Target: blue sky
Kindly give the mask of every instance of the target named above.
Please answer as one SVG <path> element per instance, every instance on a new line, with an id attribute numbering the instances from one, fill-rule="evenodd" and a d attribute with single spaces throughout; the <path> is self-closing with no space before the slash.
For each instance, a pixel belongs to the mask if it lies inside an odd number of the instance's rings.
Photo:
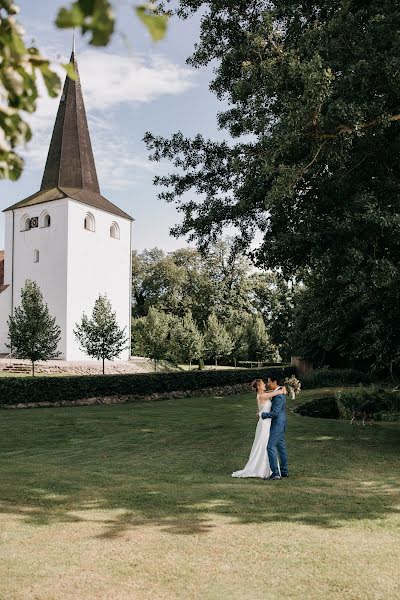
<path id="1" fill-rule="evenodd" d="M 195 70 L 184 63 L 198 37 L 199 17 L 184 22 L 171 20 L 166 39 L 156 44 L 152 43 L 147 32 L 136 18 L 132 7 L 135 0 L 114 2 L 117 8 L 118 33 L 107 48 L 89 47 L 84 39 L 77 35 L 76 47 L 83 91 L 101 190 L 104 195 L 134 217 L 134 247 L 139 250 L 157 246 L 169 251 L 187 244 L 183 238 L 177 240 L 169 235 L 169 228 L 179 221 L 180 217 L 175 208 L 157 199 L 157 189 L 151 184 L 155 173 L 168 172 L 168 164 L 158 165 L 149 162 L 142 138 L 146 131 L 166 136 L 180 130 L 186 135 L 201 133 L 207 137 L 222 138 L 216 123 L 216 113 L 221 107 L 208 88 L 212 73 L 210 69 Z M 32 141 L 22 150 L 26 161 L 24 173 L 18 182 L 1 181 L 0 210 L 39 190 L 45 161 L 59 100 L 49 99 L 43 89 L 37 112 L 30 117 L 34 135 Z M 18 18 L 25 30 L 28 43 L 33 39 L 39 48 L 57 64 L 68 61 L 71 49 L 72 32 L 57 29 L 53 24 L 58 8 L 69 3 L 50 0 L 35 2 L 31 0 L 19 0 L 20 14 Z M 4 217 L 0 215 L 0 249 L 4 243 Z"/>

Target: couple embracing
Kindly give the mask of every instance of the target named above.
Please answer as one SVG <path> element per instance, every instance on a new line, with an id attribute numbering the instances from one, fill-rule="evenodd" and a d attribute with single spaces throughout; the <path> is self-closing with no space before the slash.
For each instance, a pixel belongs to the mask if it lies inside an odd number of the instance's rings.
<path id="1" fill-rule="evenodd" d="M 288 460 L 285 439 L 285 434 L 287 421 L 286 414 L 286 387 L 278 385 L 277 375 L 271 373 L 268 379 L 268 387 L 270 391 L 266 391 L 266 385 L 262 379 L 256 379 L 252 384 L 252 388 L 256 391 L 258 409 L 257 413 L 258 421 L 254 440 L 249 459 L 244 469 L 232 473 L 232 477 L 242 478 L 255 477 L 272 480 L 278 480 L 282 477 L 288 477 Z"/>

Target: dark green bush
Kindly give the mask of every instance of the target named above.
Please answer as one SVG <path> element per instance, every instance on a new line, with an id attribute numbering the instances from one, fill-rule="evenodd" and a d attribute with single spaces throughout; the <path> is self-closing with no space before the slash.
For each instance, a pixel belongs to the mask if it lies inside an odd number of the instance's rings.
<path id="1" fill-rule="evenodd" d="M 399 419 L 400 415 L 400 392 L 381 389 L 377 387 L 369 387 L 354 391 L 350 390 L 336 393 L 335 396 L 340 414 L 344 418 L 351 419 L 353 413 L 357 413 L 371 415 L 376 420 L 395 421 Z"/>
<path id="2" fill-rule="evenodd" d="M 353 369 L 319 369 L 301 378 L 302 389 L 312 389 L 322 387 L 348 386 L 362 384 L 370 384 L 372 381 L 370 375 Z"/>
<path id="3" fill-rule="evenodd" d="M 51 402 L 72 401 L 95 397 L 135 395 L 133 396 L 146 396 L 155 393 L 166 393 L 175 391 L 190 390 L 194 391 L 203 388 L 226 386 L 250 382 L 254 379 L 259 378 L 267 379 L 271 369 L 238 369 L 234 370 L 200 371 L 142 374 L 74 376 L 58 377 L 39 377 L 35 378 L 21 377 L 0 378 L 0 406 L 22 403 L 37 402 Z M 274 371 L 281 374 L 283 378 L 296 372 L 292 366 L 288 368 L 275 368 Z"/>

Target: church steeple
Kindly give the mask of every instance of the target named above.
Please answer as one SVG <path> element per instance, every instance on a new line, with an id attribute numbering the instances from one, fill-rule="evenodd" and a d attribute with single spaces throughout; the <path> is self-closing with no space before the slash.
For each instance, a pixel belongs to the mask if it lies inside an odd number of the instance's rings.
<path id="1" fill-rule="evenodd" d="M 67 75 L 64 85 L 52 136 L 40 190 L 42 191 L 54 188 L 77 188 L 99 193 L 99 187 L 85 110 L 75 52 L 74 43 L 70 61 L 73 65 L 77 77 L 75 81 Z"/>

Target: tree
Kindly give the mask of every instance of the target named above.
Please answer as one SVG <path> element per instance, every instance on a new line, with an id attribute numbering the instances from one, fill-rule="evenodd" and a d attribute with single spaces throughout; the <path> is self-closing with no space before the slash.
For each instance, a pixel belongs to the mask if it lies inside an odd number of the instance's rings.
<path id="1" fill-rule="evenodd" d="M 277 360 L 276 352 L 276 348 L 272 345 L 267 332 L 264 321 L 261 316 L 255 316 L 250 322 L 248 326 L 248 351 L 250 360 L 255 360 L 258 362 L 263 362 L 268 360 L 273 361 Z"/>
<path id="2" fill-rule="evenodd" d="M 176 319 L 173 323 L 171 331 L 171 343 L 174 356 L 180 361 L 189 363 L 189 369 L 191 369 L 192 363 L 193 360 L 202 357 L 203 351 L 203 337 L 192 317 L 191 313 L 187 313 L 182 319 Z"/>
<path id="3" fill-rule="evenodd" d="M 215 76 L 210 89 L 229 106 L 218 115 L 219 125 L 234 138 L 234 143 L 207 140 L 199 135 L 191 139 L 178 132 L 168 140 L 149 133 L 144 137 L 153 161 L 170 160 L 175 168 L 170 175 L 156 177 L 155 182 L 163 187 L 160 198 L 177 204 L 184 218 L 173 230 L 174 235 L 187 235 L 203 249 L 220 236 L 223 226 L 234 226 L 238 232 L 237 243 L 248 249 L 257 232 L 263 239 L 251 253 L 258 265 L 282 272 L 285 278 L 303 279 L 311 293 L 316 280 L 325 280 L 331 288 L 337 283 L 338 294 L 331 296 L 332 314 L 339 317 L 329 325 L 335 331 L 341 330 L 344 337 L 332 339 L 332 349 L 346 357 L 351 346 L 360 353 L 364 346 L 367 315 L 358 313 L 360 306 L 368 308 L 368 321 L 378 320 L 378 329 L 388 331 L 388 315 L 374 309 L 374 299 L 395 288 L 400 276 L 400 173 L 398 168 L 400 152 L 400 118 L 398 100 L 400 93 L 398 38 L 400 19 L 397 0 L 299 2 L 231 0 L 180 0 L 174 14 L 186 19 L 201 9 L 200 40 L 188 62 L 197 68 L 213 63 Z M 339 319 L 342 312 L 340 293 L 344 284 L 350 287 L 347 296 L 349 312 L 358 317 L 351 320 L 351 329 L 342 329 Z M 396 360 L 393 345 L 384 341 L 369 357 L 370 365 L 379 361 L 382 350 L 387 364 Z M 370 281 L 373 273 L 376 278 L 373 286 L 355 288 L 354 281 Z M 202 202 L 193 202 L 193 193 L 201 194 Z"/>
<path id="4" fill-rule="evenodd" d="M 19 9 L 18 5 L 11 0 L 1 0 L 0 5 L 0 76 L 2 103 L 0 107 L 0 178 L 18 179 L 23 171 L 24 161 L 17 151 L 17 146 L 22 146 L 32 138 L 32 131 L 25 117 L 26 113 L 31 113 L 36 110 L 38 94 L 38 77 L 42 77 L 50 97 L 56 97 L 60 90 L 60 79 L 50 65 L 50 61 L 34 45 L 26 46 L 24 39 L 24 30 L 16 19 Z M 60 8 L 55 21 L 56 26 L 60 28 L 80 28 L 82 35 L 90 35 L 89 44 L 97 46 L 103 46 L 108 44 L 114 32 L 115 18 L 112 8 L 112 3 L 107 0 L 78 0 L 67 7 Z M 163 38 L 166 32 L 168 15 L 158 13 L 153 5 L 146 3 L 135 7 L 136 15 L 149 31 L 154 42 Z M 69 77 L 76 78 L 72 63 L 62 65 L 66 70 Z"/>
<path id="5" fill-rule="evenodd" d="M 252 307 L 252 293 L 251 278 L 252 268 L 249 260 L 235 249 L 230 240 L 220 240 L 210 248 L 209 254 L 202 256 L 196 249 L 182 249 L 166 254 L 157 248 L 139 253 L 133 252 L 132 267 L 133 291 L 134 299 L 133 312 L 134 316 L 142 316 L 146 314 L 150 306 L 182 318 L 189 310 L 200 329 L 210 314 L 215 313 L 220 321 L 232 320 L 233 316 L 243 312 L 251 313 Z"/>
<path id="6" fill-rule="evenodd" d="M 258 314 L 262 315 L 272 343 L 279 351 L 280 355 L 284 361 L 289 361 L 293 353 L 293 333 L 295 317 L 295 311 L 303 285 L 293 280 L 286 280 L 280 273 L 274 272 L 258 272 L 253 275 L 252 280 L 252 287 L 254 291 L 254 299 L 253 304 Z"/>
<path id="7" fill-rule="evenodd" d="M 35 376 L 35 362 L 40 360 L 45 361 L 58 357 L 60 353 L 57 349 L 61 336 L 61 330 L 56 323 L 56 319 L 50 315 L 47 305 L 43 301 L 43 297 L 39 287 L 36 282 L 27 280 L 21 291 L 21 303 L 19 307 L 15 308 L 14 315 L 9 318 L 9 342 L 7 346 L 16 357 L 30 360 L 32 364 L 32 375 Z"/>
<path id="8" fill-rule="evenodd" d="M 218 366 L 218 359 L 225 356 L 229 356 L 233 347 L 233 343 L 226 329 L 218 320 L 214 313 L 208 318 L 204 333 L 204 350 L 206 358 L 211 358 L 215 360 L 215 366 Z"/>
<path id="9" fill-rule="evenodd" d="M 243 321 L 240 323 L 234 320 L 227 323 L 227 330 L 230 337 L 232 341 L 232 345 L 231 356 L 233 358 L 235 369 L 237 366 L 237 360 L 247 360 L 249 350 L 248 343 L 247 326 L 246 321 L 248 318 L 243 320 L 243 315 L 241 315 Z"/>
<path id="10" fill-rule="evenodd" d="M 168 354 L 171 350 L 170 335 L 170 327 L 171 317 L 163 312 L 159 311 L 152 306 L 148 312 L 147 316 L 134 320 L 132 324 L 132 336 L 135 350 L 154 361 L 155 372 L 160 360 L 167 358 Z"/>
<path id="11" fill-rule="evenodd" d="M 119 356 L 127 346 L 128 339 L 125 334 L 125 329 L 119 327 L 115 312 L 113 312 L 111 304 L 106 295 L 99 295 L 95 303 L 91 318 L 83 314 L 81 322 L 76 324 L 76 328 L 74 331 L 75 336 L 84 352 L 89 356 L 102 361 L 102 372 L 105 373 L 105 360 L 111 360 Z"/>

